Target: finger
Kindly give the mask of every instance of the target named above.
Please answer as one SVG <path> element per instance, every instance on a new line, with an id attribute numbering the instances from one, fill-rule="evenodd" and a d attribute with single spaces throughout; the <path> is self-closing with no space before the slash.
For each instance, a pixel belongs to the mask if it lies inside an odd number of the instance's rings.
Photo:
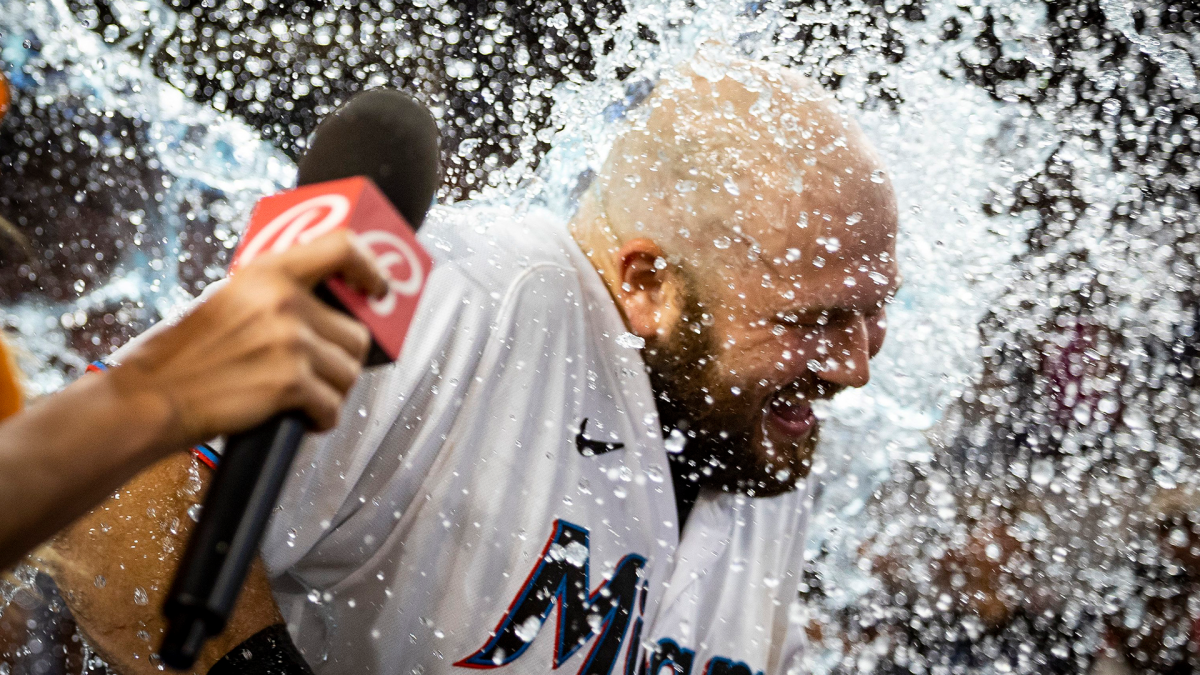
<path id="1" fill-rule="evenodd" d="M 362 370 L 361 361 L 352 356 L 335 344 L 320 338 L 312 334 L 309 348 L 310 362 L 313 373 L 343 395 L 353 386 Z"/>
<path id="2" fill-rule="evenodd" d="M 366 326 L 352 317 L 326 305 L 310 293 L 306 293 L 295 303 L 298 317 L 309 326 L 317 336 L 334 344 L 360 363 L 365 359 L 371 343 L 370 333 Z"/>
<path id="3" fill-rule="evenodd" d="M 290 376 L 286 378 L 280 399 L 275 407 L 281 410 L 289 410 L 298 409 L 303 411 L 313 429 L 326 430 L 335 425 L 344 397 L 325 380 L 318 376 L 311 363 L 307 361 L 295 363 Z"/>
<path id="4" fill-rule="evenodd" d="M 302 399 L 292 408 L 299 408 L 304 411 L 313 429 L 317 431 L 326 431 L 336 426 L 343 397 L 324 381 L 317 378 L 312 378 L 302 393 Z"/>
<path id="5" fill-rule="evenodd" d="M 287 275 L 298 282 L 309 287 L 334 274 L 339 274 L 349 284 L 374 296 L 380 296 L 387 292 L 387 283 L 373 255 L 364 247 L 359 244 L 353 233 L 346 230 L 340 230 L 322 236 L 313 241 L 290 249 L 277 255 L 276 262 Z"/>

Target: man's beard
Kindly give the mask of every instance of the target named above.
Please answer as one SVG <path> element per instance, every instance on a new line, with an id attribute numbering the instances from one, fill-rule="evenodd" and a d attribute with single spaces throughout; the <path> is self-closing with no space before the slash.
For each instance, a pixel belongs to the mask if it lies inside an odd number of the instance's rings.
<path id="1" fill-rule="evenodd" d="M 766 438 L 762 409 L 731 391 L 738 383 L 722 378 L 713 331 L 704 322 L 704 310 L 694 283 L 685 283 L 680 329 L 668 339 L 648 344 L 644 354 L 665 434 L 679 431 L 686 441 L 682 452 L 671 457 L 677 471 L 688 482 L 760 497 L 792 490 L 797 479 L 807 473 L 810 456 L 818 438 L 815 429 L 800 447 L 776 447 Z"/>

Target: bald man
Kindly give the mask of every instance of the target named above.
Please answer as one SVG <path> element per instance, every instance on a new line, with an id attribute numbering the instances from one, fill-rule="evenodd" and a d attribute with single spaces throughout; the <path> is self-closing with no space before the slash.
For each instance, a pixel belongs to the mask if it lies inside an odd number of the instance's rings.
<path id="1" fill-rule="evenodd" d="M 261 550 L 275 600 L 297 646 L 317 673 L 433 674 L 485 669 L 534 674 L 558 668 L 583 675 L 781 672 L 795 662 L 799 624 L 787 619 L 800 574 L 808 507 L 807 476 L 818 427 L 810 403 L 868 382 L 868 363 L 885 337 L 884 305 L 897 286 L 894 196 L 861 131 L 807 82 L 787 71 L 757 64 L 703 60 L 665 80 L 636 111 L 569 224 L 544 213 L 465 206 L 434 209 L 420 236 L 438 261 L 399 363 L 364 376 L 337 430 L 306 442 Z M 99 606 L 106 590 L 78 582 L 72 606 Z M 165 590 L 168 567 L 154 562 L 137 573 Z M 116 563 L 138 555 L 137 545 L 86 557 Z M 145 617 L 123 624 L 150 634 L 144 645 L 157 644 L 157 625 Z M 69 558 L 105 540 L 93 527 Z M 167 560 L 161 540 L 142 559 Z M 141 503 L 124 503 L 132 518 Z"/>

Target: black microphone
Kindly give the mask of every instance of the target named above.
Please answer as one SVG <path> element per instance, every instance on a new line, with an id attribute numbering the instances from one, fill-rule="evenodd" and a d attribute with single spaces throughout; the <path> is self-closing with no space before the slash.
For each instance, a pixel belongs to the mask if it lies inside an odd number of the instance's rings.
<path id="1" fill-rule="evenodd" d="M 194 530 L 163 609 L 169 624 L 160 652 L 163 663 L 175 669 L 190 669 L 208 637 L 221 633 L 232 610 L 305 431 L 306 419 L 298 410 L 278 414 L 251 430 L 229 436 Z M 438 127 L 428 109 L 405 94 L 392 90 L 372 90 L 358 95 L 318 126 L 309 148 L 298 167 L 298 183 L 308 185 L 358 176 L 368 177 L 414 229 L 419 227 L 432 203 L 440 178 Z M 324 283 L 317 287 L 317 295 L 339 309 L 346 309 Z M 375 340 L 367 364 L 377 364 L 390 360 Z"/>

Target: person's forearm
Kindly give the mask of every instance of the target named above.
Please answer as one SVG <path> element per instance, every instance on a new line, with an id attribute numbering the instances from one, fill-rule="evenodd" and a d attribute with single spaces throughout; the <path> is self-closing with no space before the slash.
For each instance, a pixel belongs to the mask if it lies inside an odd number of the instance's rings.
<path id="1" fill-rule="evenodd" d="M 0 514 L 0 567 L 5 567 L 84 512 L 166 451 L 160 442 L 173 422 L 170 403 L 138 388 L 136 379 L 118 368 L 108 372 L 87 375 L 60 392 L 47 397 L 0 424 Z"/>

